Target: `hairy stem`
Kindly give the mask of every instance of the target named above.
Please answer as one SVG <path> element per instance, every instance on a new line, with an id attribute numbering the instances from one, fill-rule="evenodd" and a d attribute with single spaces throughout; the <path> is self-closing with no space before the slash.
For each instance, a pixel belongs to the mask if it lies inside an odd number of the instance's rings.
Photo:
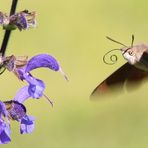
<path id="1" fill-rule="evenodd" d="M 3 57 L 5 54 L 9 39 L 11 34 L 11 30 L 6 30 L 4 36 L 1 47 L 0 52 L 0 53 Z M 10 11 L 10 15 L 13 15 L 15 12 L 18 0 L 12 0 L 11 10 Z"/>

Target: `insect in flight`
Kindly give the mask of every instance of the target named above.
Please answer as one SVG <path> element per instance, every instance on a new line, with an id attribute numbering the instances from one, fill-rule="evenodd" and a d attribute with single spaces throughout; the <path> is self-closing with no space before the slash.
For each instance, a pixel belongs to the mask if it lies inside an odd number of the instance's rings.
<path id="1" fill-rule="evenodd" d="M 106 38 L 125 47 L 121 48 L 122 49 L 114 49 L 108 52 L 104 55 L 103 60 L 106 64 L 114 64 L 106 62 L 105 57 L 107 54 L 115 50 L 120 50 L 122 54 L 122 55 L 127 62 L 114 72 L 107 78 L 96 87 L 92 93 L 90 97 L 98 97 L 103 95 L 107 93 L 112 91 L 115 87 L 118 87 L 118 90 L 123 90 L 125 83 L 126 81 L 126 86 L 129 87 L 127 86 L 138 84 L 135 86 L 139 86 L 143 79 L 148 78 L 148 45 L 144 44 L 133 45 L 134 39 L 134 35 L 132 35 L 132 39 L 131 46 L 127 46 L 109 37 Z M 114 58 L 115 62 L 117 59 L 118 58 L 115 55 L 111 56 L 110 55 L 110 59 L 113 63 L 113 56 Z"/>

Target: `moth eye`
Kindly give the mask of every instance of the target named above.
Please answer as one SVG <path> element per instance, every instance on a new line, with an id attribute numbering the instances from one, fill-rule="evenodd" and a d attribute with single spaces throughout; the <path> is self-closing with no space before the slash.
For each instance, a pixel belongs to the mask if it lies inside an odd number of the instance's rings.
<path id="1" fill-rule="evenodd" d="M 128 51 L 129 55 L 133 56 L 131 55 L 133 55 L 133 51 Z"/>

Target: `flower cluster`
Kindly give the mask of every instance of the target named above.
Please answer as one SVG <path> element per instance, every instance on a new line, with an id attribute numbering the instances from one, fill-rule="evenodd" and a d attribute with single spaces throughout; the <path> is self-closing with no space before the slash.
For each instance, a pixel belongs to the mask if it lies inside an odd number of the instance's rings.
<path id="1" fill-rule="evenodd" d="M 20 123 L 20 133 L 22 134 L 26 134 L 32 132 L 34 128 L 34 119 L 32 116 L 28 116 L 26 113 L 26 108 L 23 104 L 27 99 L 31 97 L 37 99 L 41 98 L 43 95 L 53 106 L 52 102 L 43 92 L 45 88 L 45 85 L 43 81 L 36 78 L 32 76 L 30 72 L 35 69 L 38 68 L 43 67 L 48 68 L 54 71 L 61 71 L 64 76 L 67 79 L 66 75 L 65 75 L 56 59 L 50 55 L 46 54 L 39 54 L 30 59 L 24 66 L 20 67 L 15 64 L 18 62 L 17 59 L 12 56 L 4 58 L 2 63 L 1 61 L 1 65 L 5 63 L 5 65 L 4 65 L 9 71 L 13 71 L 17 76 L 20 80 L 24 80 L 28 82 L 28 85 L 23 87 L 17 92 L 15 97 L 12 100 L 8 101 L 3 101 L 5 102 L 0 101 L 0 144 L 5 144 L 11 141 L 10 136 L 10 120 L 14 120 Z M 13 57 L 13 61 L 11 58 Z M 7 58 L 7 63 L 6 61 Z"/>
<path id="2" fill-rule="evenodd" d="M 19 12 L 13 15 L 9 16 L 6 14 L 2 12 L 0 12 L 0 23 L 3 27 L 4 29 L 8 30 L 12 30 L 18 28 L 21 32 L 21 30 L 25 30 L 31 27 L 36 27 L 36 23 L 35 16 L 36 16 L 35 12 L 29 12 L 28 10 L 24 10 L 24 11 Z"/>
<path id="3" fill-rule="evenodd" d="M 0 144 L 6 144 L 10 142 L 11 141 L 10 136 L 11 131 L 10 130 L 10 119 L 18 121 L 20 124 L 20 133 L 23 134 L 29 133 L 33 131 L 34 127 L 34 118 L 26 114 L 26 110 L 25 106 L 21 103 L 17 102 L 19 101 L 9 100 L 11 101 L 6 101 L 4 102 L 0 101 Z"/>
<path id="4" fill-rule="evenodd" d="M 18 90 L 20 91 L 18 91 L 13 99 L 6 101 L 0 101 L 0 144 L 5 144 L 10 142 L 11 140 L 10 135 L 11 131 L 10 126 L 10 120 L 14 120 L 20 123 L 20 133 L 22 134 L 26 134 L 32 132 L 34 128 L 34 117 L 27 115 L 27 111 L 25 106 L 22 104 L 29 98 L 31 98 L 38 99 L 42 97 L 45 97 L 50 103 L 53 107 L 53 102 L 44 94 L 45 84 L 42 80 L 39 79 L 34 77 L 31 73 L 32 70 L 36 69 L 41 67 L 48 68 L 54 71 L 60 71 L 66 80 L 68 80 L 66 76 L 62 70 L 57 60 L 52 56 L 48 54 L 40 54 L 33 57 L 32 57 L 29 61 L 27 56 L 21 56 L 17 57 L 13 55 L 9 56 L 4 56 L 4 55 L 8 41 L 11 30 L 13 30 L 17 28 L 21 31 L 21 30 L 25 30 L 31 27 L 35 27 L 36 26 L 36 22 L 35 18 L 36 14 L 35 12 L 29 12 L 28 10 L 24 10 L 24 11 L 19 12 L 10 16 L 2 12 L 0 12 L 0 25 L 2 25 L 5 30 L 5 34 L 3 42 L 5 46 L 3 46 L 4 49 L 1 48 L 0 55 L 0 71 L 1 69 L 0 74 L 2 74 L 6 69 L 11 72 L 12 72 L 16 75 L 18 79 L 22 81 L 25 81 L 29 84 Z"/>

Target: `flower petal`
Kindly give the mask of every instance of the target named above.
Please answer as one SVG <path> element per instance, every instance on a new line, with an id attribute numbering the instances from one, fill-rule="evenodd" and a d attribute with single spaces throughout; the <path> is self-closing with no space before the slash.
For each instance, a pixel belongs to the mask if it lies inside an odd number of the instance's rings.
<path id="1" fill-rule="evenodd" d="M 0 144 L 6 144 L 10 142 L 11 141 L 10 136 L 10 126 L 7 124 L 2 120 L 0 120 Z"/>
<path id="2" fill-rule="evenodd" d="M 0 102 L 0 116 L 3 115 L 3 116 L 7 116 L 7 113 L 5 105 L 1 100 Z"/>
<path id="3" fill-rule="evenodd" d="M 5 25 L 9 24 L 9 17 L 5 14 L 2 12 L 0 12 L 0 25 Z"/>
<path id="4" fill-rule="evenodd" d="M 45 86 L 44 82 L 38 79 L 36 79 L 36 84 L 32 84 L 30 83 L 28 90 L 28 92 L 32 98 L 39 98 L 43 96 L 43 92 L 45 88 Z"/>
<path id="5" fill-rule="evenodd" d="M 24 15 L 22 14 L 18 14 L 18 16 L 17 21 L 15 25 L 21 30 L 24 29 L 24 30 L 28 28 L 27 21 Z"/>
<path id="6" fill-rule="evenodd" d="M 27 115 L 23 117 L 21 121 L 20 129 L 20 133 L 23 134 L 31 133 L 34 129 L 34 118 L 30 116 Z"/>
<path id="7" fill-rule="evenodd" d="M 33 57 L 29 60 L 27 65 L 26 68 L 25 72 L 30 72 L 30 71 L 35 69 L 37 68 L 44 67 L 49 68 L 54 71 L 58 71 L 60 67 L 56 59 L 50 55 L 46 54 L 40 54 L 38 55 L 37 55 Z"/>
<path id="8" fill-rule="evenodd" d="M 31 27 L 36 27 L 35 12 L 30 12 L 27 10 L 23 10 L 25 11 L 22 11 L 13 15 L 10 16 L 9 21 L 10 21 L 9 25 L 14 26 L 16 26 L 21 32 L 21 30 L 25 30 Z"/>
<path id="9" fill-rule="evenodd" d="M 23 81 L 25 78 L 24 79 L 25 70 L 26 66 L 23 67 L 19 69 L 16 69 L 16 73 L 18 74 L 18 78 Z"/>
<path id="10" fill-rule="evenodd" d="M 31 74 L 27 73 L 24 73 L 23 77 L 22 78 L 26 80 L 29 84 L 29 86 L 26 86 L 20 89 L 16 94 L 16 95 L 13 100 L 20 102 L 18 103 L 23 103 L 24 101 L 30 97 L 34 98 L 38 98 L 37 99 L 43 96 L 43 92 L 45 88 L 45 86 L 44 82 L 38 79 L 34 78 Z"/>
<path id="11" fill-rule="evenodd" d="M 44 82 L 38 79 L 37 79 L 34 77 L 29 73 L 25 73 L 24 72 L 23 77 L 29 84 L 28 91 L 29 95 L 33 98 L 38 98 L 42 97 L 44 89 L 45 89 L 45 85 Z"/>
<path id="12" fill-rule="evenodd" d="M 20 89 L 19 90 L 16 94 L 13 100 L 18 102 L 21 103 L 22 103 L 30 97 L 30 93 L 29 95 L 28 90 L 29 86 L 25 86 Z"/>

